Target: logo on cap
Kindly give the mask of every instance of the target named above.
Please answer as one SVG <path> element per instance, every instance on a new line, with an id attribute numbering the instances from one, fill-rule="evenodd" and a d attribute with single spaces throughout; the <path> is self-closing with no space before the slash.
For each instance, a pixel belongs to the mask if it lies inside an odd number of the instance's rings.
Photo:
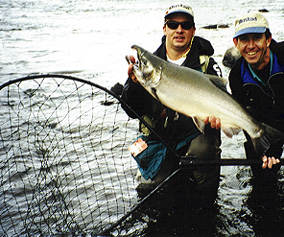
<path id="1" fill-rule="evenodd" d="M 235 21 L 235 33 L 234 38 L 244 34 L 255 33 L 264 33 L 269 27 L 269 26 L 268 22 L 264 16 L 258 12 L 252 12 L 248 14 L 244 16 L 243 16 Z"/>
<path id="2" fill-rule="evenodd" d="M 239 20 L 239 24 L 241 24 L 245 22 L 252 21 L 257 21 L 257 17 L 247 17 L 243 19 L 241 19 Z"/>
<path id="3" fill-rule="evenodd" d="M 187 14 L 193 17 L 194 17 L 193 11 L 191 7 L 189 6 L 188 6 L 181 4 L 175 4 L 177 5 L 173 5 L 168 8 L 165 13 L 165 18 L 172 14 L 177 13 L 182 13 Z"/>
<path id="4" fill-rule="evenodd" d="M 176 5 L 170 6 L 168 10 L 170 10 L 174 8 L 182 8 L 186 9 L 190 11 L 192 10 L 191 7 L 186 6 L 182 4 L 178 4 Z"/>

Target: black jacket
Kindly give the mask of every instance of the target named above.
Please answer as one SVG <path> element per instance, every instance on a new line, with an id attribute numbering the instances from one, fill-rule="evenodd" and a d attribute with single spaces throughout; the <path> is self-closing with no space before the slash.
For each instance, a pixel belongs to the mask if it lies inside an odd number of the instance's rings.
<path id="1" fill-rule="evenodd" d="M 241 66 L 243 62 L 247 65 L 242 56 L 236 63 L 232 69 L 229 75 L 229 82 L 233 97 L 245 108 L 247 109 L 249 113 L 259 121 L 264 122 L 283 131 L 284 131 L 284 92 L 283 94 L 284 86 L 284 75 L 278 74 L 273 75 L 269 78 L 266 78 L 266 86 L 261 86 L 259 82 L 259 84 L 244 83 L 241 74 Z M 271 51 L 276 54 L 279 64 L 284 66 L 284 42 L 277 43 L 276 41 L 272 40 L 270 47 Z"/>
<path id="2" fill-rule="evenodd" d="M 166 107 L 156 100 L 138 83 L 134 83 L 129 77 L 124 85 L 124 89 L 122 95 L 122 99 L 135 111 L 141 116 L 146 115 L 153 120 L 155 131 L 161 136 L 169 141 L 178 141 L 191 134 L 199 132 L 198 131 L 191 118 L 177 113 Z M 186 58 L 183 64 L 183 66 L 189 67 L 197 70 L 201 70 L 199 58 L 200 55 L 206 55 L 211 56 L 215 52 L 210 42 L 202 38 L 195 36 L 191 49 Z M 161 58 L 166 60 L 166 56 L 165 37 L 162 38 L 162 43 L 158 49 L 153 53 Z M 207 69 L 207 73 L 217 75 L 217 73 L 214 69 L 217 65 L 213 58 L 210 58 Z M 135 115 L 131 111 L 124 107 L 123 108 L 130 117 L 135 118 Z"/>

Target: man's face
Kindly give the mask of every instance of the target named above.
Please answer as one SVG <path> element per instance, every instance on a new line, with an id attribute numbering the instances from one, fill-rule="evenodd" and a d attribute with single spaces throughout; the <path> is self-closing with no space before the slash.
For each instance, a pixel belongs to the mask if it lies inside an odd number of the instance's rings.
<path id="1" fill-rule="evenodd" d="M 188 18 L 185 14 L 174 14 L 174 15 L 167 19 L 168 24 L 165 24 L 163 28 L 164 34 L 166 36 L 167 42 L 167 46 L 179 51 L 184 50 L 188 47 L 195 32 L 195 27 L 193 27 L 192 20 Z M 175 23 L 173 25 L 177 25 L 176 23 L 182 23 L 186 21 L 185 25 L 191 25 L 192 27 L 188 29 L 184 29 L 181 24 L 179 24 L 176 29 L 171 28 L 171 24 L 170 23 Z"/>
<path id="2" fill-rule="evenodd" d="M 260 34 L 261 33 L 255 33 L 253 34 L 245 34 L 233 39 L 235 46 L 237 47 L 241 54 L 247 62 L 255 68 L 259 70 L 263 68 L 269 61 L 269 52 L 268 48 L 271 42 L 271 37 L 267 39 L 264 33 Z"/>

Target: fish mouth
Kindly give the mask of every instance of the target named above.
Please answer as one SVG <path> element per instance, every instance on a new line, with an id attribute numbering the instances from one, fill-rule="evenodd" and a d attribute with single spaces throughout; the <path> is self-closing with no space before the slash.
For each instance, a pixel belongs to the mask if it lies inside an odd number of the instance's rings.
<path id="1" fill-rule="evenodd" d="M 140 47 L 136 45 L 132 45 L 131 48 L 132 49 L 136 50 L 137 54 L 137 57 L 140 62 L 141 58 L 141 51 Z"/>
<path id="2" fill-rule="evenodd" d="M 141 69 L 141 65 L 143 53 L 140 47 L 136 45 L 132 45 L 131 48 L 132 49 L 136 50 L 137 54 L 137 60 L 135 62 L 134 66 L 139 67 L 137 68 Z"/>
<path id="3" fill-rule="evenodd" d="M 141 59 L 140 54 L 141 54 L 138 46 L 134 45 L 130 47 L 132 48 L 130 49 L 132 49 L 136 50 L 137 54 L 137 61 L 135 58 L 135 63 L 132 62 L 130 58 L 131 57 L 127 55 L 126 57 L 125 55 L 125 58 L 128 64 L 132 64 L 135 66 L 133 67 L 139 68 L 140 63 Z"/>
<path id="4" fill-rule="evenodd" d="M 138 54 L 139 51 L 141 51 L 140 47 L 137 45 L 132 45 L 131 48 L 132 49 L 136 50 Z"/>

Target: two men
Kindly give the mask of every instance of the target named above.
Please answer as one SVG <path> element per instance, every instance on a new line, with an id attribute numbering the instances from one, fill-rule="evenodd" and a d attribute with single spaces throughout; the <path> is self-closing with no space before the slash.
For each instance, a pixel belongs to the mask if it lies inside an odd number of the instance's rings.
<path id="1" fill-rule="evenodd" d="M 229 76 L 230 87 L 234 98 L 248 110 L 250 114 L 258 120 L 278 129 L 284 132 L 284 98 L 281 91 L 284 85 L 284 44 L 276 42 L 272 39 L 267 20 L 259 13 L 251 13 L 241 18 L 236 20 L 235 27 L 234 44 L 242 56 L 236 63 L 232 69 Z M 221 122 L 218 118 L 207 118 L 209 123 L 204 134 L 200 134 L 191 119 L 167 108 L 154 99 L 138 84 L 132 71 L 133 65 L 130 65 L 128 71 L 129 77 L 125 85 L 122 98 L 160 134 L 164 138 L 174 146 L 189 136 L 194 137 L 177 153 L 193 156 L 199 159 L 220 159 L 220 129 Z M 193 11 L 189 6 L 181 5 L 174 5 L 166 11 L 163 29 L 164 35 L 161 46 L 153 53 L 164 59 L 174 63 L 207 73 L 221 76 L 221 71 L 212 57 L 214 51 L 209 41 L 195 35 L 195 25 Z M 245 133 L 247 140 L 245 148 L 247 159 L 263 159 L 263 167 L 252 167 L 254 175 L 261 176 L 274 175 L 279 168 L 279 159 L 282 153 L 283 140 L 273 143 L 263 157 L 257 157 L 257 153 L 253 147 L 250 137 Z M 197 189 L 201 198 L 208 194 L 208 189 L 216 194 L 219 183 L 220 168 L 210 167 L 206 169 L 194 169 L 191 174 L 197 185 Z M 177 166 L 177 161 L 167 154 L 156 176 L 151 178 L 154 183 L 168 176 Z M 150 140 L 156 138 L 141 124 L 141 129 Z M 130 110 L 125 109 L 129 116 L 134 117 Z"/>

